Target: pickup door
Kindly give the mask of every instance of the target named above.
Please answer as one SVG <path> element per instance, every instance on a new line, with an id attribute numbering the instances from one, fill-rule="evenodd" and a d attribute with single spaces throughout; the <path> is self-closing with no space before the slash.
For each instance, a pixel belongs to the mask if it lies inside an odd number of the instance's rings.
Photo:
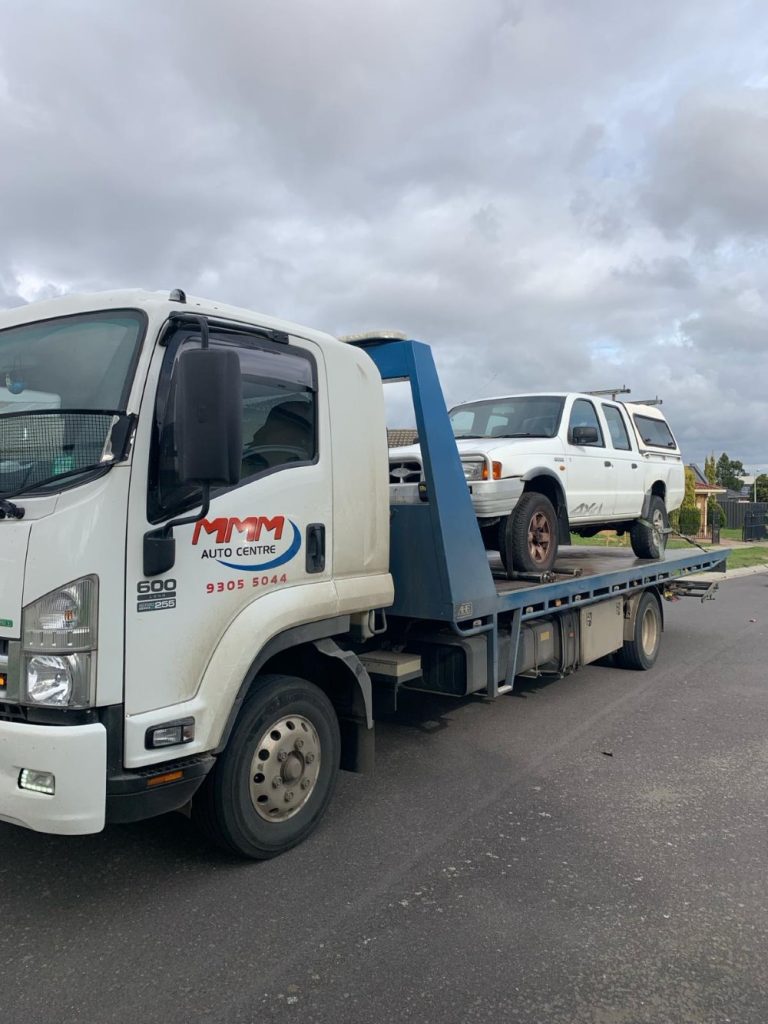
<path id="1" fill-rule="evenodd" d="M 607 436 L 608 446 L 606 453 L 606 460 L 611 463 L 609 470 L 610 501 L 612 505 L 611 514 L 617 518 L 635 518 L 641 513 L 643 501 L 643 472 L 642 463 L 638 453 L 635 449 L 631 430 L 626 419 L 626 414 L 617 403 L 601 402 L 601 411 L 607 427 Z"/>
<path id="2" fill-rule="evenodd" d="M 567 499 L 569 519 L 572 523 L 602 521 L 610 519 L 612 514 L 613 494 L 612 462 L 605 446 L 605 428 L 598 417 L 595 403 L 587 399 L 575 398 L 567 409 L 563 420 L 567 422 L 566 449 L 568 492 Z M 576 443 L 574 430 L 580 427 L 594 428 L 597 432 L 597 439 L 586 443 Z"/>

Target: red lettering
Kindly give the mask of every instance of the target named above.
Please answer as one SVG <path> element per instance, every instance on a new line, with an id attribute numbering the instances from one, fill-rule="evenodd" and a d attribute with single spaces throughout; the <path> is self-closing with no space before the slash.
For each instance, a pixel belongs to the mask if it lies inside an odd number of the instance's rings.
<path id="1" fill-rule="evenodd" d="M 192 541 L 193 545 L 197 545 L 202 530 L 207 534 L 216 534 L 216 543 L 221 544 L 225 543 L 225 538 L 227 538 L 227 533 L 229 520 L 225 518 L 218 518 L 212 521 L 204 519 L 198 520 L 195 524 Z"/>
<path id="2" fill-rule="evenodd" d="M 198 520 L 195 524 L 192 541 L 192 545 L 197 545 L 203 532 L 208 535 L 215 534 L 216 544 L 230 543 L 234 531 L 244 535 L 247 541 L 259 541 L 263 530 L 273 535 L 274 540 L 278 541 L 282 539 L 285 520 L 285 516 L 278 516 L 271 518 L 250 516 L 242 519 L 237 517 L 225 518 L 217 518 L 210 521 L 206 519 Z"/>

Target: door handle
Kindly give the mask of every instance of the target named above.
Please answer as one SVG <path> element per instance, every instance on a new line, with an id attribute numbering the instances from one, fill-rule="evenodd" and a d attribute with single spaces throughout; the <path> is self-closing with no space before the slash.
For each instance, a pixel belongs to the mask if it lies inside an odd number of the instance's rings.
<path id="1" fill-rule="evenodd" d="M 631 468 L 634 469 L 638 469 L 638 464 L 633 462 Z"/>
<path id="2" fill-rule="evenodd" d="M 324 572 L 325 567 L 325 524 L 314 523 L 307 526 L 306 535 L 306 570 L 308 574 Z"/>
<path id="3" fill-rule="evenodd" d="M 604 465 L 606 467 L 612 467 L 612 462 L 608 460 L 605 460 Z"/>

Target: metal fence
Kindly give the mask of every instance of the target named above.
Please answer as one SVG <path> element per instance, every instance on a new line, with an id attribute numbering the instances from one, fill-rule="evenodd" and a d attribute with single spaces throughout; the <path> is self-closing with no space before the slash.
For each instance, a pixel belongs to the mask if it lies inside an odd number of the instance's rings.
<path id="1" fill-rule="evenodd" d="M 746 513 L 742 530 L 742 540 L 746 542 L 753 541 L 759 541 L 768 539 L 768 512 L 762 512 L 754 511 Z"/>
<path id="2" fill-rule="evenodd" d="M 728 500 L 721 500 L 720 503 L 725 513 L 726 519 L 725 526 L 730 529 L 743 529 L 745 524 L 745 519 L 748 515 L 761 514 L 765 517 L 768 513 L 768 502 L 745 502 L 732 499 Z"/>

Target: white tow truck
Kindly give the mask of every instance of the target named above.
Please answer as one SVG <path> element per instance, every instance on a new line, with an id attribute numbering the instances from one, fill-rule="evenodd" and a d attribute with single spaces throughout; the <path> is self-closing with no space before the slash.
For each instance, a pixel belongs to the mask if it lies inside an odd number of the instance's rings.
<path id="1" fill-rule="evenodd" d="M 44 832 L 78 835 L 185 807 L 216 842 L 246 857 L 269 858 L 303 840 L 316 826 L 330 800 L 338 768 L 363 771 L 372 765 L 374 709 L 395 709 L 401 689 L 491 698 L 510 691 L 518 674 L 567 673 L 611 653 L 628 668 L 650 668 L 661 639 L 663 595 L 712 591 L 689 575 L 718 565 L 726 553 L 674 552 L 655 562 L 573 548 L 546 576 L 511 579 L 485 552 L 428 346 L 380 337 L 349 345 L 323 333 L 173 291 L 169 294 L 128 292 L 68 297 L 0 313 L 0 820 Z M 390 488 L 382 380 L 410 379 L 425 474 L 412 488 Z"/>

